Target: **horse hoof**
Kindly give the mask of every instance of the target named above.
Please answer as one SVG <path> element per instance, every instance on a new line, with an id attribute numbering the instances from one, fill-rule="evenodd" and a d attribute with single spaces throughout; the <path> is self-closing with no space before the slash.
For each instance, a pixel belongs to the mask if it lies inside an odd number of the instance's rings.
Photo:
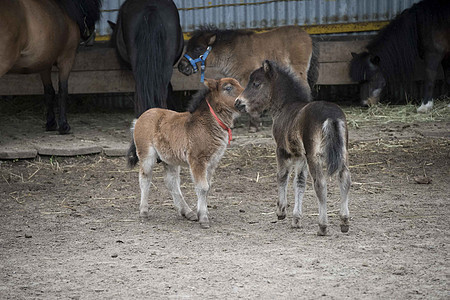
<path id="1" fill-rule="evenodd" d="M 71 129 L 69 124 L 67 123 L 65 123 L 60 126 L 59 127 L 59 133 L 62 134 L 68 134 L 70 132 L 70 128 Z"/>
<path id="2" fill-rule="evenodd" d="M 204 223 L 200 223 L 201 228 L 204 229 L 209 229 L 210 227 L 210 226 L 209 222 L 202 222 Z"/>
<path id="3" fill-rule="evenodd" d="M 47 122 L 46 125 L 46 131 L 53 131 L 57 130 L 57 123 L 53 120 L 54 121 Z"/>
<path id="4" fill-rule="evenodd" d="M 325 236 L 327 233 L 327 226 L 325 225 L 326 226 L 322 225 L 319 225 L 319 231 L 317 233 L 318 236 Z"/>
<path id="5" fill-rule="evenodd" d="M 293 218 L 291 227 L 294 228 L 301 228 L 301 223 L 299 218 Z"/>
<path id="6" fill-rule="evenodd" d="M 191 211 L 186 214 L 184 214 L 184 217 L 189 220 L 192 221 L 198 221 L 198 219 L 197 214 L 192 211 Z"/>
<path id="7" fill-rule="evenodd" d="M 140 211 L 140 218 L 146 219 L 149 218 L 149 212 L 147 211 Z"/>
<path id="8" fill-rule="evenodd" d="M 349 230 L 349 225 L 347 224 L 342 224 L 340 225 L 341 229 L 342 234 L 343 233 L 347 233 Z"/>
<path id="9" fill-rule="evenodd" d="M 434 102 L 430 101 L 426 104 L 421 104 L 421 105 L 417 110 L 418 113 L 427 113 L 431 111 L 433 107 L 433 103 Z"/>

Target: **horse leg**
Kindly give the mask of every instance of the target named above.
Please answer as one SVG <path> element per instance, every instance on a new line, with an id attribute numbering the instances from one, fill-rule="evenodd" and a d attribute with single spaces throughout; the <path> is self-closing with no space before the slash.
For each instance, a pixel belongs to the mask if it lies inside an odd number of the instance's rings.
<path id="1" fill-rule="evenodd" d="M 308 164 L 309 168 L 313 181 L 314 189 L 316 194 L 318 198 L 319 210 L 319 230 L 317 234 L 320 236 L 326 235 L 327 231 L 327 223 L 328 225 L 327 216 L 327 184 L 325 175 L 323 174 L 321 160 L 316 156 L 308 156 Z"/>
<path id="2" fill-rule="evenodd" d="M 150 148 L 149 154 L 145 159 L 141 161 L 141 165 L 139 175 L 139 183 L 141 192 L 140 211 L 140 216 L 146 219 L 149 215 L 148 210 L 149 210 L 148 199 L 151 183 L 152 175 L 152 171 L 153 167 L 156 162 L 157 154 L 154 148 Z"/>
<path id="3" fill-rule="evenodd" d="M 192 176 L 193 179 L 198 200 L 197 205 L 197 213 L 199 222 L 202 228 L 209 228 L 210 224 L 208 216 L 207 201 L 207 195 L 209 191 L 210 186 L 208 182 L 207 175 L 207 168 L 205 164 L 194 160 L 191 160 L 189 164 Z"/>
<path id="4" fill-rule="evenodd" d="M 438 67 L 443 57 L 442 53 L 434 52 L 426 52 L 425 55 L 425 65 L 426 63 L 425 78 L 424 93 L 421 105 L 417 110 L 418 113 L 426 113 L 432 110 L 433 104 L 433 100 L 432 98 L 434 85 Z"/>
<path id="5" fill-rule="evenodd" d="M 447 91 L 450 92 L 450 53 L 446 55 L 442 61 L 441 64 L 443 68 L 444 74 L 444 80 L 447 87 Z"/>
<path id="6" fill-rule="evenodd" d="M 47 108 L 47 113 L 46 130 L 49 131 L 55 131 L 57 128 L 57 124 L 55 118 L 54 108 L 55 102 L 55 90 L 54 90 L 51 78 L 51 68 L 48 69 L 40 73 L 41 78 L 44 88 L 44 97 Z"/>
<path id="7" fill-rule="evenodd" d="M 277 205 L 277 209 L 276 213 L 279 220 L 285 219 L 286 215 L 287 201 L 287 193 L 288 181 L 289 177 L 292 167 L 289 161 L 289 155 L 282 149 L 277 149 L 277 162 L 278 168 L 277 177 L 278 193 L 279 195 Z"/>
<path id="8" fill-rule="evenodd" d="M 300 228 L 301 224 L 300 225 L 300 220 L 302 212 L 302 202 L 304 194 L 306 187 L 306 181 L 308 173 L 308 169 L 304 157 L 300 162 L 296 164 L 295 169 L 295 173 L 293 181 L 294 190 L 295 204 L 293 212 L 292 228 Z"/>
<path id="9" fill-rule="evenodd" d="M 65 134 L 69 133 L 71 128 L 67 121 L 66 113 L 67 109 L 68 89 L 68 83 L 67 79 L 64 81 L 59 81 L 58 95 L 59 105 L 59 114 L 58 129 L 60 134 Z"/>
<path id="10" fill-rule="evenodd" d="M 260 118 L 261 117 L 257 117 L 249 115 L 249 131 L 250 133 L 254 133 L 258 131 L 259 130 Z"/>
<path id="11" fill-rule="evenodd" d="M 338 178 L 340 190 L 341 200 L 340 216 L 341 222 L 341 232 L 346 233 L 349 229 L 349 220 L 348 199 L 348 195 L 351 183 L 351 178 L 349 170 L 346 163 L 345 163 L 340 171 L 339 170 Z"/>
<path id="12" fill-rule="evenodd" d="M 174 204 L 177 209 L 179 215 L 184 217 L 192 221 L 196 221 L 198 220 L 197 216 L 186 203 L 180 189 L 180 167 L 171 165 L 165 165 L 166 174 L 165 181 L 167 187 L 171 193 L 174 201 Z"/>
<path id="13" fill-rule="evenodd" d="M 71 128 L 67 121 L 66 114 L 67 109 L 68 91 L 68 78 L 74 62 L 79 39 L 79 35 L 77 38 L 72 39 L 72 44 L 68 44 L 66 49 L 58 59 L 57 61 L 58 73 L 58 89 L 59 111 L 58 129 L 60 134 L 65 134 L 69 133 Z"/>

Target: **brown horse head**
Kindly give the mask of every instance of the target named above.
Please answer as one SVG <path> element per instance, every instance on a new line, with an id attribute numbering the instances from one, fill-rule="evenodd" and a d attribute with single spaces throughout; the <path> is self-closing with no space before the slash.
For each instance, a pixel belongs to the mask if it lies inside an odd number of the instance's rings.
<path id="1" fill-rule="evenodd" d="M 234 119 L 239 113 L 237 109 L 234 105 L 236 98 L 243 92 L 243 88 L 238 81 L 232 78 L 223 78 L 218 80 L 212 79 L 205 79 L 204 85 L 209 89 L 210 93 L 210 97 L 207 98 L 211 105 L 214 109 L 217 114 L 222 114 L 223 111 L 228 114 L 231 112 Z"/>

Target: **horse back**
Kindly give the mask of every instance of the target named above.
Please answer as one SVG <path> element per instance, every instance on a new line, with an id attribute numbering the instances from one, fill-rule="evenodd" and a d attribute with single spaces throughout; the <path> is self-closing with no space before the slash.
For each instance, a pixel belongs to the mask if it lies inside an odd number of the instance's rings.
<path id="1" fill-rule="evenodd" d="M 269 60 L 276 61 L 285 66 L 290 66 L 294 72 L 301 80 L 306 81 L 311 58 L 313 53 L 313 46 L 311 38 L 307 32 L 297 26 L 284 26 L 266 32 L 243 35 L 237 39 L 235 45 L 246 45 L 243 47 L 234 47 L 233 52 L 234 61 L 238 70 L 236 73 L 240 73 L 240 82 L 245 86 L 251 73 L 256 69 L 260 67 L 263 60 Z"/>

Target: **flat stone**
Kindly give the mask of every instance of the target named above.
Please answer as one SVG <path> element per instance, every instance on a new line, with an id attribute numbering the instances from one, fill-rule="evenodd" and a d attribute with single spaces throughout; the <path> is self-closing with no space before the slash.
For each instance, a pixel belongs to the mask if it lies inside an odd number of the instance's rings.
<path id="1" fill-rule="evenodd" d="M 27 148 L 25 149 L 17 147 L 1 147 L 0 145 L 0 159 L 26 159 L 35 158 L 37 155 L 37 150 L 34 148 Z"/>
<path id="2" fill-rule="evenodd" d="M 103 149 L 103 153 L 107 156 L 113 157 L 126 156 L 126 154 L 129 148 L 129 144 L 126 144 L 118 143 L 116 144 L 109 144 L 108 146 L 104 146 Z"/>
<path id="3" fill-rule="evenodd" d="M 61 145 L 36 145 L 37 150 L 39 155 L 58 156 L 76 156 L 81 155 L 96 154 L 102 152 L 102 147 L 94 145 L 70 144 L 65 143 Z"/>

